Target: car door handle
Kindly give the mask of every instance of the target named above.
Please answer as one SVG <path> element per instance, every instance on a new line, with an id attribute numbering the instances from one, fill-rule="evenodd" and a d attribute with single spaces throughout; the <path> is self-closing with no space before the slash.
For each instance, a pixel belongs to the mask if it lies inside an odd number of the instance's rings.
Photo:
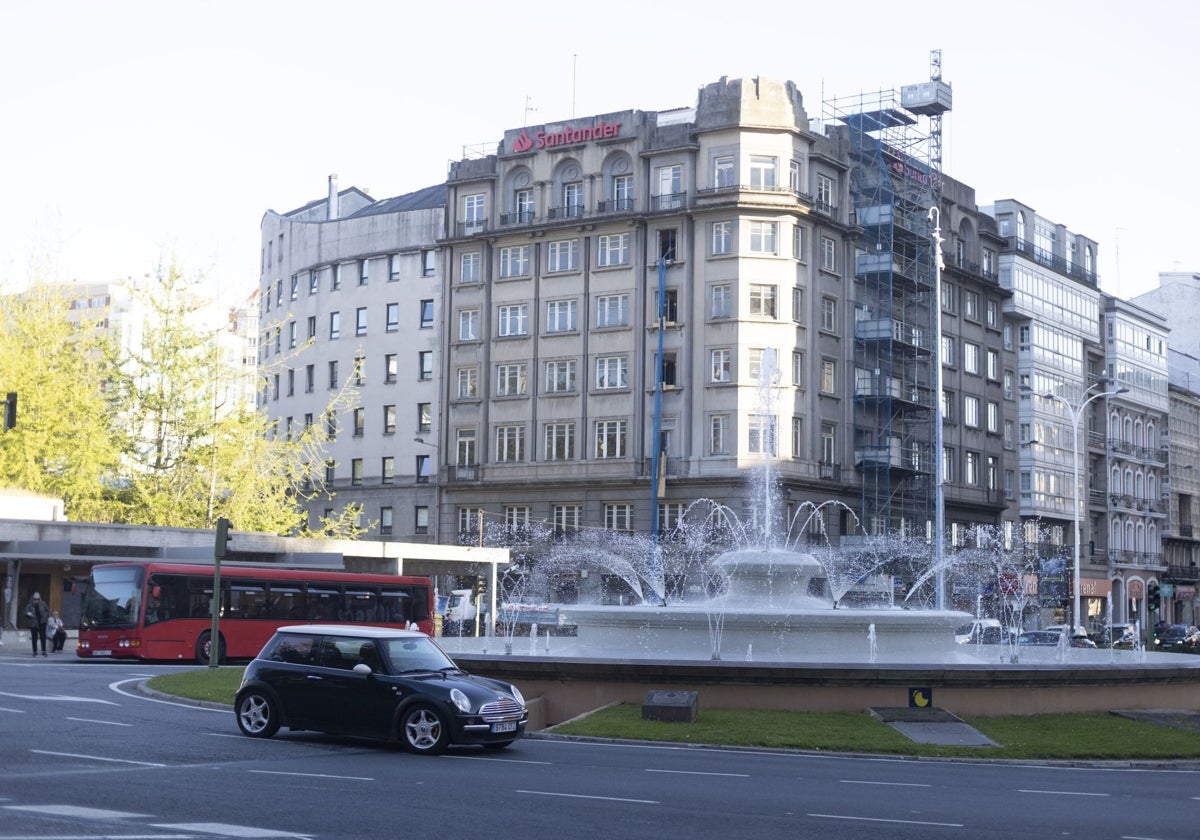
<path id="1" fill-rule="evenodd" d="M 323 677 L 319 675 L 309 674 L 305 676 L 307 680 L 322 681 Z"/>

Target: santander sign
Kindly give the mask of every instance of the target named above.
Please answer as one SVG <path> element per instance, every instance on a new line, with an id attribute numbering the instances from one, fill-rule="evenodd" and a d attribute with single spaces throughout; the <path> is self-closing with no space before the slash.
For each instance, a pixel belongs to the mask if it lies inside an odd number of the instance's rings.
<path id="1" fill-rule="evenodd" d="M 530 132 L 523 127 L 512 143 L 511 152 L 517 153 L 615 137 L 620 134 L 621 122 L 607 123 L 601 120 L 585 128 L 570 128 L 559 131 L 549 132 L 543 127 Z"/>

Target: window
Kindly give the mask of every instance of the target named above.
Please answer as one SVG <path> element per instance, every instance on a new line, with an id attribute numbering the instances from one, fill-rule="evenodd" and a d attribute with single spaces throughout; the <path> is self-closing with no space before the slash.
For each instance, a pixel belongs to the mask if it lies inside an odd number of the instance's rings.
<path id="1" fill-rule="evenodd" d="M 363 482 L 363 458 L 353 458 L 351 461 L 351 484 L 354 486 L 360 486 Z"/>
<path id="2" fill-rule="evenodd" d="M 365 427 L 365 409 L 360 407 L 353 410 L 353 435 L 357 437 L 363 436 Z"/>
<path id="3" fill-rule="evenodd" d="M 479 339 L 479 309 L 471 309 L 465 310 L 459 312 L 459 341 L 474 341 Z"/>
<path id="4" fill-rule="evenodd" d="M 317 320 L 315 315 L 307 317 L 307 338 L 311 339 L 315 338 L 317 329 Z"/>
<path id="5" fill-rule="evenodd" d="M 397 354 L 385 354 L 385 383 L 396 383 L 398 372 L 398 367 Z"/>
<path id="6" fill-rule="evenodd" d="M 730 284 L 716 284 L 711 287 L 710 297 L 711 301 L 711 317 L 715 319 L 731 317 L 731 302 L 732 288 Z"/>
<path id="7" fill-rule="evenodd" d="M 837 329 L 837 300 L 833 298 L 823 297 L 821 301 L 821 329 L 828 332 L 836 333 Z"/>
<path id="8" fill-rule="evenodd" d="M 598 459 L 608 459 L 624 457 L 626 453 L 626 420 L 596 421 L 595 456 Z"/>
<path id="9" fill-rule="evenodd" d="M 418 420 L 417 429 L 421 432 L 427 432 L 431 430 L 432 404 L 428 402 L 417 403 L 417 412 Z"/>
<path id="10" fill-rule="evenodd" d="M 327 484 L 331 484 L 335 481 L 336 467 L 336 463 L 332 460 L 325 461 L 325 481 Z"/>
<path id="11" fill-rule="evenodd" d="M 597 328 L 624 326 L 628 324 L 628 295 L 623 293 L 618 295 L 602 295 L 597 298 Z"/>
<path id="12" fill-rule="evenodd" d="M 429 483 L 431 472 L 431 456 L 427 454 L 420 454 L 415 457 L 415 479 L 416 483 Z"/>
<path id="13" fill-rule="evenodd" d="M 749 422 L 748 439 L 747 444 L 749 452 L 774 455 L 776 450 L 775 445 L 776 420 L 775 416 L 762 415 L 750 415 Z"/>
<path id="14" fill-rule="evenodd" d="M 309 271 L 309 294 L 312 295 L 317 294 L 319 290 L 319 273 L 316 271 Z"/>
<path id="15" fill-rule="evenodd" d="M 560 534 L 567 531 L 576 531 L 580 529 L 582 509 L 580 505 L 556 504 L 552 506 L 552 519 L 555 532 Z"/>
<path id="16" fill-rule="evenodd" d="M 527 334 L 527 304 L 522 304 L 500 306 L 498 312 L 498 327 L 497 334 L 502 337 L 511 336 L 522 336 Z"/>
<path id="17" fill-rule="evenodd" d="M 777 287 L 773 285 L 757 284 L 751 284 L 749 290 L 750 295 L 749 310 L 751 315 L 773 318 L 777 317 Z"/>
<path id="18" fill-rule="evenodd" d="M 836 393 L 836 362 L 832 360 L 823 359 L 821 363 L 821 392 L 827 394 L 832 394 Z"/>
<path id="19" fill-rule="evenodd" d="M 953 336 L 942 336 L 941 361 L 942 366 L 954 366 L 955 362 L 955 340 Z"/>
<path id="20" fill-rule="evenodd" d="M 465 368 L 460 368 L 457 373 L 457 396 L 461 399 L 472 399 L 478 397 L 477 386 L 477 382 L 478 372 L 476 367 L 467 367 Z"/>
<path id="21" fill-rule="evenodd" d="M 952 483 L 954 480 L 954 472 L 953 468 L 954 460 L 954 450 L 950 447 L 944 447 L 942 453 L 941 465 L 942 481 L 946 483 Z"/>
<path id="22" fill-rule="evenodd" d="M 964 290 L 963 297 L 963 316 L 968 319 L 975 321 L 979 321 L 979 294 L 973 291 Z"/>
<path id="23" fill-rule="evenodd" d="M 496 396 L 514 396 L 526 394 L 526 366 L 522 364 L 502 364 L 497 366 Z"/>
<path id="24" fill-rule="evenodd" d="M 722 455 L 729 454 L 728 446 L 729 442 L 728 438 L 729 430 L 730 416 L 725 414 L 719 414 L 710 416 L 709 429 L 709 455 Z"/>
<path id="25" fill-rule="evenodd" d="M 805 261 L 807 258 L 807 230 L 799 225 L 793 226 L 793 258 L 799 261 Z"/>
<path id="26" fill-rule="evenodd" d="M 328 362 L 328 386 L 331 390 L 339 387 L 339 381 L 338 360 L 332 360 Z"/>
<path id="27" fill-rule="evenodd" d="M 613 235 L 602 235 L 598 237 L 597 252 L 597 265 L 602 267 L 625 265 L 629 263 L 629 257 L 630 233 L 625 233 Z"/>
<path id="28" fill-rule="evenodd" d="M 425 250 L 421 252 L 422 264 L 422 276 L 434 276 L 436 265 L 436 251 L 432 250 Z"/>
<path id="29" fill-rule="evenodd" d="M 620 175 L 613 178 L 612 187 L 613 209 L 620 211 L 633 210 L 633 180 L 632 175 Z"/>
<path id="30" fill-rule="evenodd" d="M 485 196 L 481 194 L 464 195 L 463 204 L 463 218 L 464 234 L 468 235 L 482 231 L 485 219 Z"/>
<path id="31" fill-rule="evenodd" d="M 980 401 L 978 397 L 974 396 L 964 396 L 964 424 L 969 427 L 978 428 L 980 424 Z"/>
<path id="32" fill-rule="evenodd" d="M 971 342 L 963 342 L 964 355 L 963 363 L 965 372 L 978 375 L 980 371 L 979 362 L 979 346 Z"/>
<path id="33" fill-rule="evenodd" d="M 358 262 L 358 267 L 359 285 L 367 285 L 369 281 L 369 260 L 363 259 Z"/>
<path id="34" fill-rule="evenodd" d="M 496 427 L 496 460 L 499 463 L 524 461 L 524 425 L 507 425 Z"/>
<path id="35" fill-rule="evenodd" d="M 1014 372 L 1010 370 L 1005 370 L 1003 376 L 1003 382 L 1002 389 L 1004 398 L 1012 400 L 1014 396 Z"/>
<path id="36" fill-rule="evenodd" d="M 287 396 L 294 396 L 295 392 L 295 369 L 289 368 L 287 371 Z"/>
<path id="37" fill-rule="evenodd" d="M 623 356 L 609 356 L 596 358 L 596 388 L 600 390 L 627 388 L 627 358 Z"/>
<path id="38" fill-rule="evenodd" d="M 476 448 L 476 433 L 474 428 L 456 430 L 456 465 L 463 466 L 473 465 L 477 463 Z"/>
<path id="39" fill-rule="evenodd" d="M 396 405 L 383 405 L 383 434 L 390 435 L 395 434 L 396 428 Z"/>
<path id="40" fill-rule="evenodd" d="M 826 271 L 837 272 L 837 247 L 836 242 L 833 238 L 823 236 L 821 239 L 821 268 Z"/>
<path id="41" fill-rule="evenodd" d="M 965 452 L 964 463 L 964 479 L 966 484 L 973 486 L 977 486 L 979 482 L 980 453 L 971 451 Z"/>
<path id="42" fill-rule="evenodd" d="M 750 185 L 754 188 L 765 189 L 771 189 L 778 186 L 777 175 L 777 161 L 774 157 L 750 155 Z"/>
<path id="43" fill-rule="evenodd" d="M 661 313 L 664 323 L 669 324 L 673 324 L 677 322 L 678 310 L 678 289 L 669 288 L 665 290 L 665 295 L 662 299 Z M 655 313 L 658 314 L 659 310 L 659 296 L 657 290 L 655 296 Z"/>
<path id="44" fill-rule="evenodd" d="M 386 317 L 385 332 L 394 332 L 398 330 L 399 322 L 399 303 L 388 303 L 386 306 Z"/>
<path id="45" fill-rule="evenodd" d="M 561 332 L 571 332 L 576 330 L 576 300 L 570 300 L 547 301 L 546 324 L 546 331 L 550 333 Z"/>
<path id="46" fill-rule="evenodd" d="M 565 217 L 577 217 L 582 215 L 583 209 L 583 186 L 581 182 L 569 182 L 563 184 L 563 213 Z"/>
<path id="47" fill-rule="evenodd" d="M 944 421 L 949 422 L 953 422 L 952 409 L 954 398 L 952 392 L 943 390 L 940 399 L 940 411 Z"/>
<path id="48" fill-rule="evenodd" d="M 367 334 L 367 307 L 360 307 L 356 309 L 356 323 L 355 330 L 357 336 L 363 336 Z"/>
<path id="49" fill-rule="evenodd" d="M 546 362 L 546 393 L 560 393 L 573 392 L 575 388 L 575 376 L 576 364 L 573 359 Z"/>
<path id="50" fill-rule="evenodd" d="M 954 299 L 955 287 L 949 284 L 943 283 L 941 287 L 941 308 L 945 311 L 953 313 L 955 311 L 954 304 Z"/>
<path id="51" fill-rule="evenodd" d="M 529 245 L 520 245 L 500 248 L 500 278 L 506 278 L 528 276 L 529 272 Z"/>
<path id="52" fill-rule="evenodd" d="M 305 393 L 312 393 L 315 388 L 315 365 L 310 364 L 305 367 Z"/>
<path id="53" fill-rule="evenodd" d="M 986 375 L 989 380 L 996 381 L 1000 381 L 999 365 L 1000 361 L 999 352 L 988 348 L 986 352 L 987 364 L 987 370 Z"/>
<path id="54" fill-rule="evenodd" d="M 804 387 L 805 375 L 804 377 L 805 354 L 801 351 L 794 351 L 792 361 L 792 384 L 799 388 Z"/>
<path id="55" fill-rule="evenodd" d="M 659 168 L 657 172 L 658 176 L 658 193 L 656 197 L 655 210 L 680 208 L 683 204 L 682 165 L 673 165 Z"/>
<path id="56" fill-rule="evenodd" d="M 290 279 L 290 298 L 293 302 L 298 299 L 299 278 L 298 275 L 292 275 Z"/>
<path id="57" fill-rule="evenodd" d="M 431 380 L 433 377 L 433 351 L 419 351 L 419 379 L 424 380 Z"/>
<path id="58" fill-rule="evenodd" d="M 735 164 L 733 155 L 722 155 L 714 158 L 713 187 L 717 189 L 728 188 L 735 186 Z"/>
<path id="59" fill-rule="evenodd" d="M 767 359 L 769 353 L 772 362 L 774 358 L 774 351 L 761 348 L 750 348 L 748 351 L 748 376 L 753 381 L 762 382 L 763 370 L 764 363 Z"/>
<path id="60" fill-rule="evenodd" d="M 833 464 L 837 462 L 836 451 L 836 430 L 834 424 L 823 423 L 821 426 L 820 441 L 821 449 L 821 462 L 824 464 Z"/>
<path id="61" fill-rule="evenodd" d="M 547 249 L 547 272 L 556 272 L 571 271 L 578 268 L 578 248 L 579 244 L 577 239 L 549 242 Z"/>
<path id="62" fill-rule="evenodd" d="M 420 301 L 420 329 L 431 329 L 434 324 L 434 301 L 430 299 Z"/>
<path id="63" fill-rule="evenodd" d="M 620 530 L 627 531 L 632 530 L 633 506 L 627 503 L 611 504 L 605 503 L 603 509 L 604 528 L 611 530 Z"/>
<path id="64" fill-rule="evenodd" d="M 389 282 L 397 282 L 400 278 L 400 274 L 401 258 L 399 254 L 393 254 L 389 256 Z"/>
<path id="65" fill-rule="evenodd" d="M 567 422 L 565 423 L 550 423 L 545 426 L 545 433 L 544 460 L 552 461 L 568 460 L 574 458 L 574 423 Z"/>
<path id="66" fill-rule="evenodd" d="M 833 179 L 826 175 L 818 173 L 817 180 L 816 201 L 818 208 L 827 212 L 834 208 L 834 204 L 835 192 Z"/>
<path id="67" fill-rule="evenodd" d="M 732 222 L 725 221 L 711 223 L 711 253 L 715 256 L 732 254 Z"/>
<path id="68" fill-rule="evenodd" d="M 393 528 L 393 508 L 390 506 L 382 506 L 380 509 L 380 522 L 379 531 L 381 535 L 388 535 L 392 534 Z"/>
<path id="69" fill-rule="evenodd" d="M 517 530 L 528 527 L 531 517 L 531 508 L 527 505 L 506 505 L 504 508 L 504 521 L 506 527 L 513 530 Z"/>
<path id="70" fill-rule="evenodd" d="M 987 432 L 994 434 L 998 434 L 1000 430 L 1000 407 L 998 403 L 990 401 L 987 404 Z"/>
<path id="71" fill-rule="evenodd" d="M 336 290 L 340 289 L 342 282 L 342 264 L 338 264 L 331 267 L 332 276 L 331 281 L 331 289 L 336 291 Z"/>
<path id="72" fill-rule="evenodd" d="M 297 323 L 294 321 L 290 321 L 288 327 L 288 344 L 289 348 L 295 348 L 297 344 Z"/>
<path id="73" fill-rule="evenodd" d="M 986 486 L 988 490 L 994 491 L 999 489 L 1000 474 L 999 463 L 999 459 L 994 456 L 987 456 L 987 465 Z"/>
<path id="74" fill-rule="evenodd" d="M 777 232 L 778 224 L 774 222 L 750 221 L 750 252 L 758 254 L 777 254 Z"/>
<path id="75" fill-rule="evenodd" d="M 1002 328 L 1003 340 L 1003 348 L 1010 351 L 1013 347 L 1012 324 L 1004 324 Z"/>
<path id="76" fill-rule="evenodd" d="M 330 312 L 329 321 L 330 326 L 329 331 L 329 339 L 334 340 L 340 338 L 340 312 L 334 311 Z"/>
<path id="77" fill-rule="evenodd" d="M 429 533 L 430 510 L 428 506 L 414 506 L 414 534 L 425 534 Z"/>
<path id="78" fill-rule="evenodd" d="M 381 459 L 381 483 L 386 484 L 390 484 L 394 483 L 395 476 L 394 467 L 394 456 L 383 456 Z"/>
<path id="79" fill-rule="evenodd" d="M 515 221 L 519 223 L 527 223 L 533 221 L 535 213 L 533 189 L 522 189 L 516 191 L 514 195 L 514 209 L 517 217 Z"/>
<path id="80" fill-rule="evenodd" d="M 678 257 L 678 230 L 672 229 L 658 230 L 658 258 L 668 263 L 674 262 Z"/>
<path id="81" fill-rule="evenodd" d="M 481 258 L 478 252 L 466 253 L 461 256 L 460 269 L 460 282 L 464 284 L 472 284 L 480 282 L 481 277 L 480 272 Z"/>
<path id="82" fill-rule="evenodd" d="M 727 348 L 720 348 L 711 351 L 711 381 L 716 382 L 728 382 L 732 380 L 732 350 Z"/>

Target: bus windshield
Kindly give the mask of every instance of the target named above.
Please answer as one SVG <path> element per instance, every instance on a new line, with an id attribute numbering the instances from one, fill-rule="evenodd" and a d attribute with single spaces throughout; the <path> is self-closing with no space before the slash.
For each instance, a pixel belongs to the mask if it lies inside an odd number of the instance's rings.
<path id="1" fill-rule="evenodd" d="M 94 568 L 82 599 L 81 627 L 89 629 L 104 629 L 127 628 L 137 625 L 141 595 L 145 578 L 145 568 L 126 566 L 107 568 L 101 565 Z"/>

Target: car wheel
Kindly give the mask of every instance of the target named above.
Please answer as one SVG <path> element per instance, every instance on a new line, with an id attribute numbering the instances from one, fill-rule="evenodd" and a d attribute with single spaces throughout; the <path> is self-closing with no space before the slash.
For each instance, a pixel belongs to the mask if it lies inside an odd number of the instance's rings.
<path id="1" fill-rule="evenodd" d="M 507 748 L 514 742 L 511 740 L 507 741 L 486 743 L 483 745 L 486 750 L 501 750 Z"/>
<path id="2" fill-rule="evenodd" d="M 257 738 L 269 738 L 277 732 L 280 726 L 280 715 L 275 701 L 264 693 L 254 690 L 249 690 L 238 699 L 236 707 L 236 716 L 239 729 L 247 736 Z"/>
<path id="3" fill-rule="evenodd" d="M 412 752 L 422 754 L 439 754 L 445 751 L 449 741 L 450 732 L 443 713 L 431 706 L 422 704 L 413 707 L 404 712 L 401 721 L 401 740 L 406 749 Z"/>
<path id="4" fill-rule="evenodd" d="M 210 631 L 205 631 L 200 636 L 197 641 L 195 653 L 197 664 L 204 665 L 210 665 L 211 647 L 211 636 Z M 217 661 L 219 665 L 224 661 L 226 653 L 226 647 L 223 639 L 218 637 L 219 644 Z"/>

